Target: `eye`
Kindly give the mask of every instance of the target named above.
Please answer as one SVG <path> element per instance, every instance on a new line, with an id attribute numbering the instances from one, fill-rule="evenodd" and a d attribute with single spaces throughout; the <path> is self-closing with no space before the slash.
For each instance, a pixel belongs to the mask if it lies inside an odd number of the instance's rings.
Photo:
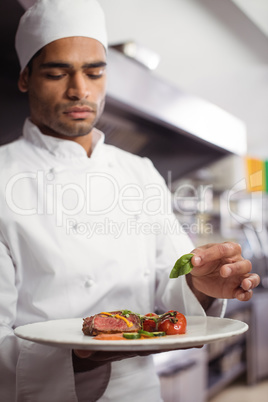
<path id="1" fill-rule="evenodd" d="M 87 76 L 91 79 L 94 80 L 102 78 L 103 74 L 104 76 L 104 72 L 105 70 L 103 69 L 99 69 L 95 70 L 87 72 Z"/>
<path id="2" fill-rule="evenodd" d="M 48 79 L 53 80 L 59 80 L 64 77 L 64 74 L 53 74 L 47 73 L 46 76 Z"/>
<path id="3" fill-rule="evenodd" d="M 101 78 L 103 74 L 88 74 L 89 77 L 93 80 L 95 80 Z"/>

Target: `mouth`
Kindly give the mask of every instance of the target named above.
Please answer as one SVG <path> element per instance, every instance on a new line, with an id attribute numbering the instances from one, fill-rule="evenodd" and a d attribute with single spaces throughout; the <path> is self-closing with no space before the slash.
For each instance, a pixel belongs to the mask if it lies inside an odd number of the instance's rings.
<path id="1" fill-rule="evenodd" d="M 63 112 L 65 113 L 64 114 L 73 119 L 86 119 L 95 111 L 91 108 L 86 106 L 80 107 L 75 106 L 77 107 L 72 107 Z"/>

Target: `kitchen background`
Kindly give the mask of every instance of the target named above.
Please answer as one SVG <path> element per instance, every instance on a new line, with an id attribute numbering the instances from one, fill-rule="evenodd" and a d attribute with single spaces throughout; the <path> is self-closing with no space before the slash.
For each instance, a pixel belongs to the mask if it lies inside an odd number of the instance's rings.
<path id="1" fill-rule="evenodd" d="M 252 302 L 242 303 L 231 301 L 228 305 L 227 316 L 250 323 L 250 329 L 246 334 L 202 348 L 158 355 L 155 360 L 161 380 L 165 402 L 178 401 L 186 402 L 211 400 L 239 378 L 249 390 L 257 384 L 267 384 L 268 372 L 268 343 L 266 334 L 268 329 L 268 248 L 267 219 L 268 205 L 265 191 L 248 191 L 249 178 L 245 156 L 268 160 L 268 0 L 99 0 L 106 14 L 110 48 L 109 54 L 111 78 L 108 87 L 107 111 L 99 125 L 107 134 L 107 141 L 135 153 L 149 156 L 164 176 L 173 194 L 174 211 L 196 244 L 230 239 L 241 242 L 245 257 L 252 259 L 254 270 L 261 274 L 262 282 Z M 2 0 L 0 6 L 0 37 L 4 60 L 1 64 L 0 80 L 4 104 L 1 109 L 1 125 L 0 144 L 6 143 L 19 135 L 21 124 L 27 112 L 27 101 L 15 88 L 18 69 L 12 45 L 17 22 L 24 8 L 32 4 L 33 0 Z M 235 400 L 239 402 L 242 394 L 237 394 Z M 169 113 L 171 107 L 176 115 Z M 263 171 L 260 176 L 264 181 Z"/>

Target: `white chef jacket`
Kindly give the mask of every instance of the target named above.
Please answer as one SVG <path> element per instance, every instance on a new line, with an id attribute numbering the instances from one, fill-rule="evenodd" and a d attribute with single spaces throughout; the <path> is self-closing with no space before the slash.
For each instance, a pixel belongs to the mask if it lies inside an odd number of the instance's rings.
<path id="1" fill-rule="evenodd" d="M 168 281 L 168 274 L 176 259 L 193 248 L 188 236 L 184 233 L 170 210 L 169 193 L 163 180 L 148 159 L 139 157 L 105 144 L 103 134 L 95 128 L 93 134 L 93 152 L 89 158 L 80 144 L 43 135 L 28 118 L 24 126 L 22 138 L 0 148 L 0 390 L 0 400 L 36 402 L 117 401 L 160 401 L 159 385 L 151 357 L 136 357 L 105 365 L 89 372 L 74 374 L 73 370 L 71 350 L 42 345 L 17 338 L 12 331 L 18 326 L 39 321 L 89 316 L 106 310 L 128 309 L 141 314 L 151 312 L 157 308 L 161 310 L 176 309 L 187 315 L 205 315 L 204 311 L 187 285 L 184 277 Z M 220 302 L 214 309 L 214 314 L 222 314 L 223 308 Z"/>

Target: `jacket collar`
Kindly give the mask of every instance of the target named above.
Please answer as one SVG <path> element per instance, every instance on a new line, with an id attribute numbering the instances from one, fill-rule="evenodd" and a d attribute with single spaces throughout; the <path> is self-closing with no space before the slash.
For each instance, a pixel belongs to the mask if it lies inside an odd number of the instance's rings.
<path id="1" fill-rule="evenodd" d="M 44 135 L 35 124 L 32 123 L 28 117 L 24 124 L 23 131 L 23 135 L 26 140 L 30 142 L 37 147 L 45 149 L 53 155 L 57 157 L 76 159 L 77 158 L 84 159 L 88 159 L 88 156 L 84 148 L 79 144 L 73 141 L 53 137 L 48 135 Z M 104 134 L 100 131 L 94 128 L 92 132 L 92 151 L 90 159 L 95 159 L 100 150 L 104 141 Z"/>

